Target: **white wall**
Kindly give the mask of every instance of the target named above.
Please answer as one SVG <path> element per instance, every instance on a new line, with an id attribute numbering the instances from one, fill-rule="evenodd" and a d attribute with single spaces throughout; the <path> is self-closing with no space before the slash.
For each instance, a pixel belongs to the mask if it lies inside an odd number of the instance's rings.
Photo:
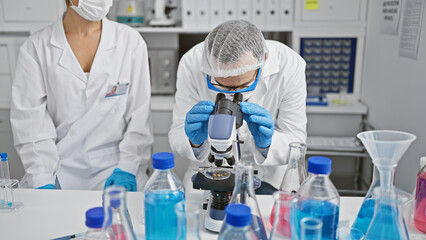
<path id="1" fill-rule="evenodd" d="M 415 185 L 416 178 L 416 174 L 419 169 L 419 158 L 426 155 L 426 38 L 426 11 L 424 14 L 422 27 L 418 60 L 414 60 L 398 56 L 399 36 L 394 36 L 381 34 L 379 26 L 380 22 L 381 1 L 373 0 L 368 3 L 368 13 L 366 43 L 364 61 L 364 69 L 361 99 L 369 107 L 368 120 L 378 129 L 387 129 L 411 132 L 417 136 L 417 140 L 413 143 L 401 160 L 396 172 L 396 185 L 407 191 L 411 192 Z M 400 31 L 402 25 L 403 11 L 403 7 L 400 22 Z"/>

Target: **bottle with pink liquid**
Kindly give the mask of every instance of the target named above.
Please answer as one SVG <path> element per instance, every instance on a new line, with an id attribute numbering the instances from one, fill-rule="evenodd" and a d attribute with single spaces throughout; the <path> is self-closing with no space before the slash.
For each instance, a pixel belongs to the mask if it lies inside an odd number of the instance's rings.
<path id="1" fill-rule="evenodd" d="M 414 218 L 414 223 L 416 228 L 420 231 L 424 233 L 426 233 L 426 157 L 421 157 L 420 162 L 421 168 L 417 175 L 416 193 L 415 197 L 416 197 L 415 207 Z"/>

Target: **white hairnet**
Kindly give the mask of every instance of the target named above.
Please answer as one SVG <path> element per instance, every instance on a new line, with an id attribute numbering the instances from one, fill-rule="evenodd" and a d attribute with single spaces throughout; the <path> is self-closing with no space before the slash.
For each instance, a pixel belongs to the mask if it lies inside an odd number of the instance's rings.
<path id="1" fill-rule="evenodd" d="M 261 31 L 253 24 L 244 20 L 232 20 L 221 24 L 214 29 L 209 33 L 204 42 L 204 46 L 202 62 L 202 71 L 214 77 L 227 77 L 240 75 L 263 66 L 267 49 L 264 37 Z"/>

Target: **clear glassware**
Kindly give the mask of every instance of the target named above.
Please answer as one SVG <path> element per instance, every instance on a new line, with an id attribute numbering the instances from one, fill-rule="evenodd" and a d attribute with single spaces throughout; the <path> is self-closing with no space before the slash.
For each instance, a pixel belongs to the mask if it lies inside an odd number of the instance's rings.
<path id="1" fill-rule="evenodd" d="M 307 177 L 307 173 L 305 168 L 305 164 L 306 144 L 298 142 L 294 142 L 289 144 L 288 165 L 281 184 L 279 190 L 290 193 L 297 192 L 300 186 Z"/>
<path id="2" fill-rule="evenodd" d="M 114 233 L 111 228 L 112 217 L 105 218 L 105 207 L 95 207 L 86 211 L 85 215 L 86 219 L 85 223 L 88 229 L 82 239 L 87 240 L 115 240 L 116 238 Z M 111 215 L 112 212 L 110 208 L 106 208 L 109 209 L 108 215 Z"/>
<path id="3" fill-rule="evenodd" d="M 135 240 L 137 239 L 132 226 L 130 217 L 128 213 L 126 201 L 126 191 L 125 187 L 113 185 L 105 189 L 103 197 L 104 201 L 105 215 L 107 217 L 104 221 L 106 225 L 107 218 L 111 218 L 112 222 L 110 227 L 113 231 L 115 235 L 117 240 Z M 111 211 L 111 215 L 109 217 L 109 213 L 108 209 L 112 210 Z"/>
<path id="4" fill-rule="evenodd" d="M 301 219 L 300 223 L 301 229 L 301 240 L 321 240 L 322 234 L 322 232 L 323 222 L 319 219 L 311 217 L 306 217 L 302 219 Z"/>
<path id="5" fill-rule="evenodd" d="M 373 197 L 372 190 L 379 185 L 383 192 L 393 190 L 395 168 L 402 156 L 411 144 L 417 137 L 412 134 L 403 132 L 384 130 L 379 130 L 375 131 L 368 131 L 360 133 L 357 136 L 362 142 L 372 159 L 375 169 L 373 176 L 373 181 L 361 207 L 361 208 L 355 221 L 353 227 L 359 229 L 365 234 L 371 222 L 376 205 L 377 207 L 376 201 L 377 199 Z"/>
<path id="6" fill-rule="evenodd" d="M 273 196 L 275 203 L 271 214 L 275 214 L 270 216 L 270 222 L 272 229 L 271 234 L 269 240 L 287 240 L 291 239 L 291 224 L 290 213 L 292 205 L 295 199 L 292 194 L 280 191 L 278 191 L 273 194 Z M 275 209 L 280 209 L 276 212 Z"/>
<path id="7" fill-rule="evenodd" d="M 254 231 L 257 235 L 259 239 L 266 240 L 267 236 L 256 198 L 254 187 L 253 178 L 253 163 L 246 161 L 239 161 L 235 166 L 235 184 L 230 202 L 231 203 L 240 203 L 248 205 L 250 208 L 253 219 L 252 223 L 252 227 Z"/>
<path id="8" fill-rule="evenodd" d="M 417 176 L 416 192 L 415 196 L 416 202 L 415 200 L 414 222 L 415 227 L 420 231 L 426 234 L 426 158 L 424 157 L 420 160 L 424 162 L 420 164 L 424 166 L 422 166 L 422 167 L 418 173 Z"/>
<path id="9" fill-rule="evenodd" d="M 365 236 L 364 235 L 359 229 L 348 227 L 339 227 L 337 230 L 337 240 L 363 240 Z"/>
<path id="10" fill-rule="evenodd" d="M 177 215 L 178 219 L 178 231 L 177 240 L 201 240 L 199 233 L 199 227 L 201 207 L 200 204 L 194 201 L 181 201 L 175 205 L 175 211 Z"/>
<path id="11" fill-rule="evenodd" d="M 240 204 L 231 204 L 226 207 L 226 215 L 225 220 L 219 233 L 218 240 L 256 240 L 260 239 L 251 226 L 253 219 L 250 207 L 244 204 Z"/>

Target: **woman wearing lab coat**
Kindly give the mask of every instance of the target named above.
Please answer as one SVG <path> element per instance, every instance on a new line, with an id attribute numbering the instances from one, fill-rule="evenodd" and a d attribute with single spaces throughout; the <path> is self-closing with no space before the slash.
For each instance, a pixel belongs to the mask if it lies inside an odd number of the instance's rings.
<path id="1" fill-rule="evenodd" d="M 146 45 L 139 33 L 127 26 L 110 21 L 105 18 L 112 4 L 112 0 L 67 0 L 67 11 L 59 21 L 31 35 L 20 49 L 12 91 L 11 120 L 15 146 L 25 169 L 25 174 L 22 180 L 23 185 L 30 188 L 101 189 L 110 185 L 122 185 L 130 191 L 141 190 L 147 179 L 146 171 L 153 139 L 151 128 L 150 105 L 150 80 Z"/>
<path id="2" fill-rule="evenodd" d="M 192 184 L 190 180 L 198 166 L 209 166 L 207 159 L 210 153 L 210 146 L 207 140 L 207 123 L 210 115 L 213 110 L 215 97 L 220 91 L 230 96 L 237 91 L 244 95 L 244 102 L 240 104 L 244 117 L 243 125 L 237 131 L 239 139 L 245 141 L 240 146 L 242 160 L 252 161 L 260 179 L 276 188 L 280 186 L 286 167 L 289 142 L 306 142 L 306 102 L 305 61 L 295 52 L 283 44 L 275 41 L 265 41 L 260 30 L 247 21 L 240 20 L 225 22 L 214 29 L 206 38 L 204 42 L 197 45 L 187 52 L 182 58 L 178 68 L 176 102 L 173 111 L 173 122 L 169 135 L 169 139 L 172 149 L 184 158 L 190 160 L 190 165 L 184 179 L 186 192 L 192 192 Z M 270 187 L 267 191 L 272 191 Z"/>

